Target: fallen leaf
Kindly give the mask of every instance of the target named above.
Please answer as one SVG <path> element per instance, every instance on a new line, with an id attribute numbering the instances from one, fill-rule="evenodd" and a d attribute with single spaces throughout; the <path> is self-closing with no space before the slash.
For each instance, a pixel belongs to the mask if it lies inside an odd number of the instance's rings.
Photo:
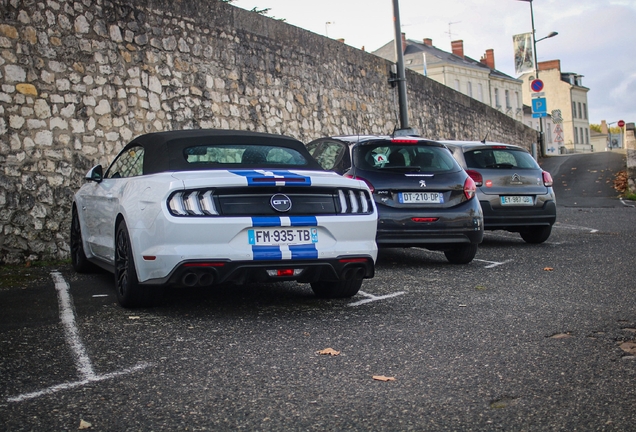
<path id="1" fill-rule="evenodd" d="M 387 382 L 385 381 L 395 381 L 395 378 L 393 377 L 387 377 L 383 375 L 379 375 L 381 376 L 373 376 L 374 381 L 375 380 Z"/>
<path id="2" fill-rule="evenodd" d="M 317 354 L 322 355 L 327 355 L 336 356 L 340 354 L 340 351 L 337 351 L 331 348 L 325 348 L 325 349 L 318 351 L 317 350 Z"/>
<path id="3" fill-rule="evenodd" d="M 547 271 L 552 271 L 555 270 L 551 267 L 546 267 L 542 270 Z"/>
<path id="4" fill-rule="evenodd" d="M 78 428 L 80 430 L 88 429 L 92 427 L 92 424 L 83 420 L 80 420 L 80 424 Z"/>
<path id="5" fill-rule="evenodd" d="M 633 355 L 636 355 L 636 343 L 634 342 L 623 342 L 625 343 L 621 343 L 619 347 L 626 352 Z"/>
<path id="6" fill-rule="evenodd" d="M 556 339 L 561 339 L 570 338 L 571 336 L 571 334 L 569 333 L 559 333 L 549 337 Z"/>

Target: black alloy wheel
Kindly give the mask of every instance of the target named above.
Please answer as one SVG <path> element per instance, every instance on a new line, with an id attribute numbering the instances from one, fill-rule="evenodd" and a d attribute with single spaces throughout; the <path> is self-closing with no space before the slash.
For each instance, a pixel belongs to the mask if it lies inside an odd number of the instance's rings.
<path id="1" fill-rule="evenodd" d="M 70 242 L 72 265 L 75 271 L 79 273 L 89 273 L 96 270 L 95 265 L 87 259 L 84 249 L 81 228 L 77 208 L 73 205 L 70 235 Z"/>
<path id="2" fill-rule="evenodd" d="M 150 305 L 151 301 L 151 297 L 148 289 L 140 286 L 137 277 L 131 245 L 130 238 L 125 222 L 122 220 L 117 226 L 115 248 L 115 276 L 116 296 L 119 303 L 122 307 L 129 308 L 140 307 Z"/>

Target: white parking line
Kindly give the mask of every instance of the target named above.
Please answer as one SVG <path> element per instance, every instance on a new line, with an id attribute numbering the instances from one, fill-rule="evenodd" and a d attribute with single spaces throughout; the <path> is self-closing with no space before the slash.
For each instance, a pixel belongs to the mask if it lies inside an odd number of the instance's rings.
<path id="1" fill-rule="evenodd" d="M 396 297 L 398 296 L 407 293 L 404 291 L 402 291 L 387 295 L 381 296 L 375 296 L 362 291 L 359 291 L 359 295 L 360 294 L 368 298 L 363 300 L 362 300 L 352 303 L 346 305 L 349 306 L 357 306 L 371 302 L 380 300 L 388 298 Z"/>
<path id="2" fill-rule="evenodd" d="M 483 268 L 493 268 L 507 263 L 512 262 L 512 260 L 508 260 L 501 262 L 500 262 L 485 260 L 474 258 L 473 261 L 478 261 L 486 263 L 489 263 L 489 265 L 487 265 Z"/>
<path id="3" fill-rule="evenodd" d="M 478 261 L 490 264 L 484 267 L 485 268 L 493 268 L 507 263 L 512 261 L 513 260 L 508 260 L 501 262 L 500 262 L 485 260 L 474 258 L 473 261 Z M 422 250 L 423 251 L 438 254 L 443 254 L 443 252 L 437 251 L 432 251 L 422 248 L 418 247 L 414 247 L 414 249 Z"/>
<path id="4" fill-rule="evenodd" d="M 80 380 L 56 385 L 39 391 L 24 394 L 8 398 L 7 402 L 18 402 L 54 393 L 58 391 L 74 388 L 93 382 L 101 381 L 137 371 L 149 367 L 151 364 L 143 362 L 131 368 L 103 375 L 97 375 L 94 371 L 92 364 L 79 335 L 79 332 L 75 322 L 75 315 L 69 292 L 70 287 L 59 272 L 55 271 L 50 273 L 55 283 L 55 287 L 58 294 L 58 301 L 60 312 L 60 318 L 64 328 L 65 338 L 71 349 L 75 362 L 76 367 L 80 376 Z"/>
<path id="5" fill-rule="evenodd" d="M 554 223 L 553 228 L 558 228 L 576 230 L 581 230 L 588 231 L 591 233 L 597 233 L 598 231 L 597 229 L 593 229 L 591 228 L 573 225 L 561 224 L 555 224 Z"/>

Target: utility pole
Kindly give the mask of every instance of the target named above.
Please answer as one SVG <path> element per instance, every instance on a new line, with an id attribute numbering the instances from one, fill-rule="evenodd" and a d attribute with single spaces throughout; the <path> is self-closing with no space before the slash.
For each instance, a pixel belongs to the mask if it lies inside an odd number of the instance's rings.
<path id="1" fill-rule="evenodd" d="M 408 110 L 408 105 L 406 87 L 406 82 L 404 61 L 401 29 L 398 0 L 393 0 L 393 7 L 395 35 L 395 41 L 397 76 L 398 100 L 399 108 L 400 130 L 407 134 L 413 134 L 415 131 L 409 128 Z"/>

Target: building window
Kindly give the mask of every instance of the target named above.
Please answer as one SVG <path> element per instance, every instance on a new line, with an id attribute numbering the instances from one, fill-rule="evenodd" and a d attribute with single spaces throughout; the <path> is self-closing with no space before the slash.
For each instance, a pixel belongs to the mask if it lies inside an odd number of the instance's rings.
<path id="1" fill-rule="evenodd" d="M 499 98 L 499 89 L 497 88 L 494 89 L 495 101 L 495 107 L 497 108 L 501 108 L 501 106 Z"/>
<path id="2" fill-rule="evenodd" d="M 586 103 L 583 103 L 583 111 L 584 119 L 587 119 L 588 117 L 587 111 L 587 107 Z"/>
<path id="3" fill-rule="evenodd" d="M 454 87 L 456 91 L 460 91 L 460 84 L 459 80 L 455 79 L 454 82 Z"/>
<path id="4" fill-rule="evenodd" d="M 586 144 L 587 144 L 591 143 L 589 141 L 589 129 L 585 129 L 585 138 Z"/>
<path id="5" fill-rule="evenodd" d="M 483 102 L 483 87 L 481 83 L 479 84 L 478 85 L 478 100 L 481 102 Z"/>
<path id="6" fill-rule="evenodd" d="M 516 108 L 521 108 L 521 105 L 520 96 L 519 92 L 515 92 Z"/>
<path id="7" fill-rule="evenodd" d="M 579 142 L 578 135 L 578 128 L 576 127 L 574 127 L 574 142 L 575 144 Z"/>
<path id="8" fill-rule="evenodd" d="M 572 102 L 572 114 L 573 118 L 576 118 L 576 102 Z"/>
<path id="9" fill-rule="evenodd" d="M 505 96 L 506 108 L 509 109 L 511 108 L 510 97 L 509 90 L 505 90 Z"/>
<path id="10" fill-rule="evenodd" d="M 579 118 L 583 119 L 582 106 L 581 108 L 581 104 L 579 101 L 578 106 Z"/>
<path id="11" fill-rule="evenodd" d="M 468 96 L 472 98 L 473 96 L 472 83 L 469 81 L 467 84 L 467 86 Z"/>

